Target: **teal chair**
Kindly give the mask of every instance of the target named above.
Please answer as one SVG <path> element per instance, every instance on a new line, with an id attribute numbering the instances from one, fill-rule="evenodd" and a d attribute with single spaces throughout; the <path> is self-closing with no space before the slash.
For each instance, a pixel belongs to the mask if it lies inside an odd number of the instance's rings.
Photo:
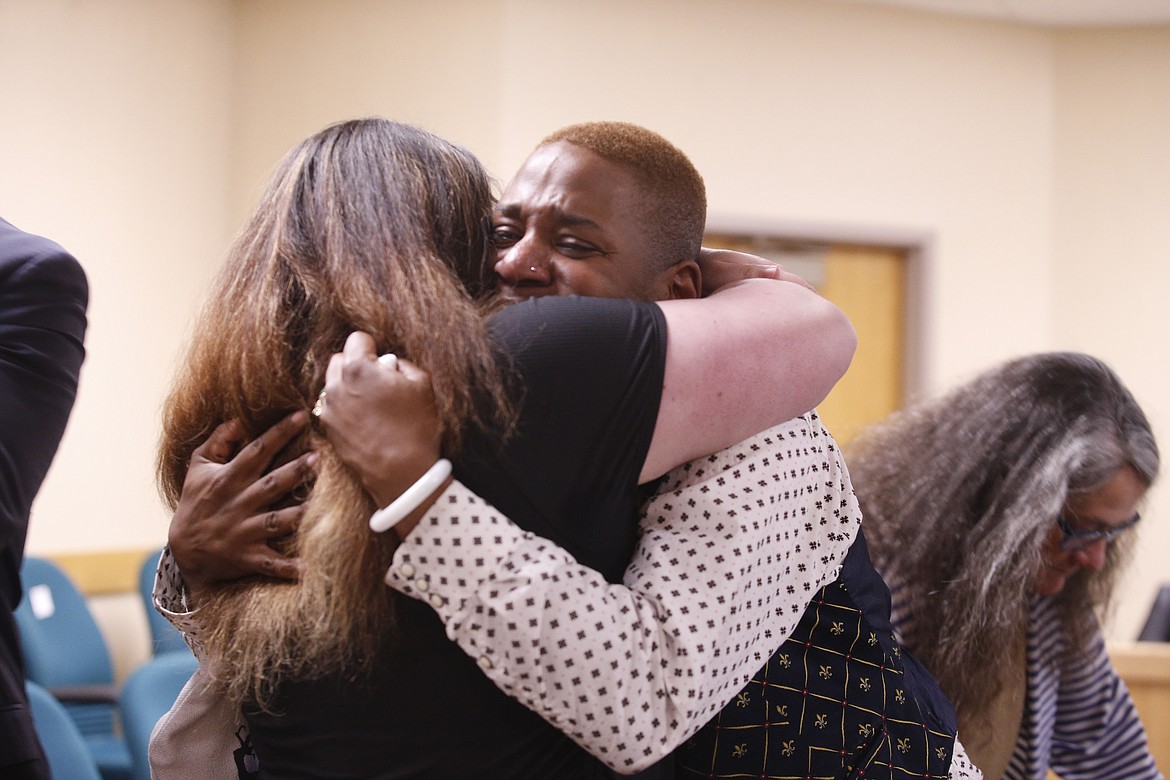
<path id="1" fill-rule="evenodd" d="M 133 671 L 123 685 L 119 702 L 126 744 L 131 757 L 134 780 L 150 780 L 151 776 L 148 758 L 148 751 L 150 735 L 158 721 L 171 707 L 185 684 L 197 669 L 198 664 L 193 654 L 184 647 L 184 651 L 165 653 L 144 663 Z"/>
<path id="2" fill-rule="evenodd" d="M 180 632 L 163 617 L 154 607 L 152 595 L 157 563 L 162 552 L 162 548 L 147 555 L 140 566 L 139 575 L 139 588 L 145 610 L 152 641 L 152 654 L 157 657 L 169 652 L 179 652 L 190 655 L 190 651 Z"/>
<path id="3" fill-rule="evenodd" d="M 103 780 L 85 741 L 77 727 L 61 703 L 42 687 L 34 682 L 28 681 L 26 687 L 35 726 L 49 763 L 53 777 L 57 780 Z"/>
<path id="4" fill-rule="evenodd" d="M 104 780 L 131 780 L 131 757 L 118 730 L 117 702 L 118 696 L 111 660 L 104 639 L 83 595 L 61 569 L 46 559 L 26 556 L 21 573 L 24 594 L 15 612 L 28 679 L 47 690 L 62 704 L 82 735 Z"/>

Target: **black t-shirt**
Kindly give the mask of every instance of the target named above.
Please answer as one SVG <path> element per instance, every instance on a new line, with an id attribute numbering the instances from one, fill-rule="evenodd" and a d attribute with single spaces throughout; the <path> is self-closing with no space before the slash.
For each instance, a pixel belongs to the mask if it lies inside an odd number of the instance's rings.
<path id="1" fill-rule="evenodd" d="M 504 443 L 489 435 L 471 435 L 455 476 L 521 526 L 553 540 L 613 581 L 619 580 L 637 542 L 638 478 L 656 423 L 665 366 L 666 330 L 661 310 L 654 304 L 586 298 L 548 298 L 518 304 L 493 317 L 490 328 L 515 378 L 520 415 L 517 433 Z M 283 686 L 277 701 L 278 717 L 247 713 L 264 777 L 427 778 L 566 778 L 609 777 L 609 770 L 540 717 L 497 689 L 446 635 L 441 621 L 425 603 L 401 598 L 393 646 L 372 679 L 357 685 L 341 676 Z"/>

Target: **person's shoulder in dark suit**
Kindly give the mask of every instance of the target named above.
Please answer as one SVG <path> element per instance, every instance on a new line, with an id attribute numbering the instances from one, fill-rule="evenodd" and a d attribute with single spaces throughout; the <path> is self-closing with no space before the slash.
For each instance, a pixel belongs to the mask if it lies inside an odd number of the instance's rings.
<path id="1" fill-rule="evenodd" d="M 45 310 L 57 313 L 45 324 L 80 341 L 84 336 L 86 325 L 85 313 L 88 303 L 88 284 L 85 272 L 73 255 L 53 240 L 21 230 L 0 217 L 0 295 L 5 295 L 5 304 L 14 296 L 28 299 L 28 306 L 43 300 Z M 0 322 L 9 323 L 15 316 L 11 310 L 0 310 Z"/>
<path id="2" fill-rule="evenodd" d="M 75 258 L 55 241 L 22 231 L 0 218 L 0 777 L 45 778 L 50 774 L 34 730 L 25 695 L 19 645 L 12 613 L 21 597 L 19 574 L 28 527 L 30 508 L 59 445 L 75 399 L 84 352 L 88 290 L 86 274 Z"/>
<path id="3" fill-rule="evenodd" d="M 28 511 L 58 446 L 75 399 L 84 351 L 88 289 L 87 276 L 76 259 L 56 242 L 20 230 L 0 218 L 0 399 L 0 453 L 6 457 L 0 463 L 0 551 L 23 544 Z"/>

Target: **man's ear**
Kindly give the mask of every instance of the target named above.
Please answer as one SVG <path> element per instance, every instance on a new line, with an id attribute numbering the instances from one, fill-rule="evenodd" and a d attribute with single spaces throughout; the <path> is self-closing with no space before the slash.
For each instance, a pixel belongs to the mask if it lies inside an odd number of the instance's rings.
<path id="1" fill-rule="evenodd" d="M 666 290 L 664 300 L 700 298 L 702 289 L 701 272 L 697 262 L 693 260 L 686 260 L 678 263 L 664 272 L 664 279 Z"/>

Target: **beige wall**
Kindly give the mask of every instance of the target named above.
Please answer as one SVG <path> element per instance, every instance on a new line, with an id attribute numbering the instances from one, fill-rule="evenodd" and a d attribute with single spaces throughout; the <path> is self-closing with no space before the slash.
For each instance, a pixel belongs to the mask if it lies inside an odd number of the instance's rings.
<path id="1" fill-rule="evenodd" d="M 228 208 L 234 14 L 231 2 L 144 2 L 140 0 L 0 0 L 0 214 L 16 225 L 54 238 L 75 253 L 87 270 L 90 286 L 88 353 L 74 415 L 47 482 L 37 500 L 28 545 L 30 551 L 95 549 L 160 544 L 165 540 L 167 519 L 153 487 L 152 472 L 160 401 L 192 312 L 193 296 L 203 284 L 233 230 Z"/>
<path id="2" fill-rule="evenodd" d="M 1053 103 L 1055 107 L 1053 254 L 1060 259 L 1050 282 L 1054 301 L 1051 344 L 1055 348 L 1074 348 L 1100 355 L 1117 369 L 1146 411 L 1162 445 L 1163 457 L 1170 459 L 1170 287 L 1170 113 L 1170 26 L 1145 30 L 1061 34 L 1055 38 Z M 1170 584 L 1165 558 L 1170 548 L 1170 466 L 1163 466 L 1163 484 L 1152 491 L 1137 555 L 1120 596 L 1113 632 L 1119 638 L 1134 638 L 1159 583 Z"/>
<path id="3" fill-rule="evenodd" d="M 1170 442 L 1170 369 L 1165 360 L 1167 250 L 1170 30 L 1057 33 L 1009 24 L 806 0 L 431 0 L 247 0 L 0 0 L 0 215 L 73 248 L 90 272 L 93 294 L 89 351 L 80 400 L 60 455 L 37 505 L 28 548 L 34 552 L 151 546 L 164 540 L 166 519 L 152 488 L 151 468 L 159 405 L 199 294 L 268 171 L 293 142 L 332 120 L 374 112 L 420 124 L 471 148 L 504 179 L 543 133 L 574 120 L 609 118 L 639 122 L 661 131 L 690 153 L 707 178 L 713 219 L 927 235 L 926 330 L 922 335 L 923 393 L 939 391 L 1006 357 L 1047 348 L 1085 348 L 1113 362 L 1150 411 L 1162 440 Z M 1142 552 L 1114 632 L 1131 637 L 1160 576 L 1151 553 Z M 1158 489 L 1151 500 L 1145 532 L 1164 546 L 1170 530 L 1170 500 Z"/>
<path id="4" fill-rule="evenodd" d="M 277 159 L 295 143 L 334 120 L 376 114 L 416 123 L 472 150 L 489 164 L 498 144 L 501 85 L 504 81 L 498 49 L 502 13 L 508 4 L 490 0 L 444 0 L 438 3 L 409 0 L 347 0 L 325 3 L 314 0 L 255 0 L 239 3 L 238 46 L 234 83 L 236 94 L 233 203 L 239 215 L 247 212 Z"/>

